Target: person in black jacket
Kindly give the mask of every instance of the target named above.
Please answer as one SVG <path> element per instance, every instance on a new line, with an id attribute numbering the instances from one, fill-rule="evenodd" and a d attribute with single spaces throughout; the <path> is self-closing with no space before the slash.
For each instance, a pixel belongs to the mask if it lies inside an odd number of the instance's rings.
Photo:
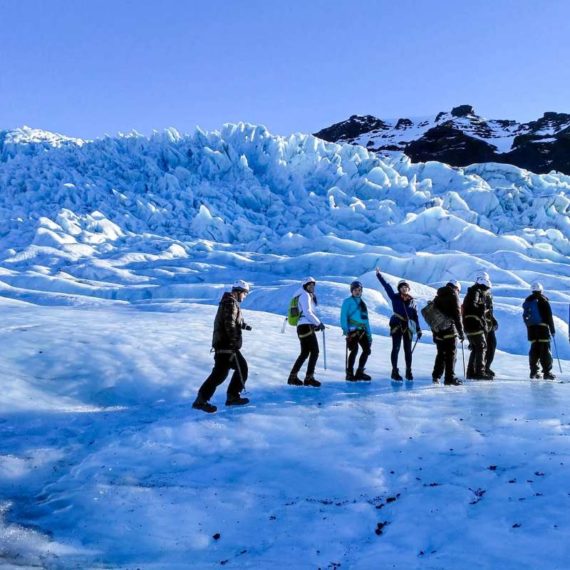
<path id="1" fill-rule="evenodd" d="M 531 344 L 529 353 L 530 379 L 540 379 L 541 377 L 538 366 L 539 360 L 542 370 L 544 379 L 552 380 L 556 378 L 552 371 L 552 367 L 553 361 L 550 346 L 551 334 L 554 338 L 555 331 L 551 307 L 547 298 L 543 293 L 543 287 L 540 282 L 536 281 L 531 284 L 532 294 L 526 298 L 522 308 L 524 308 L 523 317 L 527 326 L 527 337 Z"/>
<path id="2" fill-rule="evenodd" d="M 486 380 L 492 380 L 494 373 L 488 372 L 487 368 L 490 364 L 487 355 L 489 333 L 497 326 L 493 314 L 493 303 L 491 289 L 491 282 L 488 274 L 484 272 L 477 276 L 475 284 L 468 288 L 462 307 L 463 319 L 463 325 L 469 344 L 471 352 L 466 375 L 467 379 Z M 494 356 L 494 347 L 492 349 Z"/>
<path id="3" fill-rule="evenodd" d="M 458 385 L 463 384 L 455 374 L 454 370 L 456 359 L 456 339 L 458 336 L 462 343 L 464 339 L 464 333 L 461 321 L 461 313 L 459 295 L 461 288 L 461 284 L 452 278 L 445 286 L 438 289 L 434 302 L 435 308 L 449 319 L 450 326 L 438 332 L 433 331 L 433 338 L 437 348 L 437 352 L 432 375 L 432 381 L 437 384 L 444 373 L 444 385 Z"/>
<path id="4" fill-rule="evenodd" d="M 208 402 L 214 394 L 216 389 L 226 378 L 230 369 L 234 370 L 227 392 L 226 406 L 238 406 L 248 404 L 250 399 L 241 397 L 240 393 L 244 389 L 248 374 L 248 365 L 240 350 L 242 346 L 242 330 L 251 330 L 252 327 L 246 324 L 243 319 L 240 307 L 241 303 L 250 290 L 249 283 L 238 279 L 233 285 L 231 292 L 225 292 L 220 301 L 215 319 L 212 344 L 215 354 L 215 363 L 212 372 L 199 389 L 197 397 L 191 407 L 213 414 L 218 408 Z"/>

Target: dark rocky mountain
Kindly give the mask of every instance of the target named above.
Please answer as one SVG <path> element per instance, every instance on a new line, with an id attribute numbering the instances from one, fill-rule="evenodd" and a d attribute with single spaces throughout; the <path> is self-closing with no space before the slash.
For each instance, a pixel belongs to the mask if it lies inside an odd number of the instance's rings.
<path id="1" fill-rule="evenodd" d="M 570 175 L 570 114 L 546 112 L 540 119 L 523 124 L 512 120 L 489 120 L 478 116 L 471 105 L 461 105 L 448 112 L 440 112 L 434 117 L 414 119 L 402 118 L 393 121 L 383 120 L 370 115 L 363 116 L 353 115 L 349 119 L 318 131 L 315 136 L 331 142 L 345 142 L 362 145 L 371 150 L 381 153 L 404 151 L 415 163 L 435 160 L 455 166 L 466 166 L 473 163 L 490 162 L 508 163 L 538 173 L 546 173 L 554 170 Z"/>

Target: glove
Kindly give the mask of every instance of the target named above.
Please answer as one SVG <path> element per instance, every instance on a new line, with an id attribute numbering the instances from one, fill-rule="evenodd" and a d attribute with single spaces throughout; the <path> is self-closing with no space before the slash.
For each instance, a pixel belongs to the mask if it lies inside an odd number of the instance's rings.
<path id="1" fill-rule="evenodd" d="M 462 342 L 466 339 L 465 338 L 463 333 L 460 333 L 458 337 L 461 343 Z"/>
<path id="2" fill-rule="evenodd" d="M 321 322 L 318 326 L 315 327 L 315 331 L 323 331 L 325 329 L 325 325 Z"/>
<path id="3" fill-rule="evenodd" d="M 253 328 L 249 325 L 245 325 L 244 328 L 244 330 L 249 331 L 253 330 L 251 329 Z"/>
<path id="4" fill-rule="evenodd" d="M 422 332 L 423 331 L 419 330 L 417 332 L 417 340 L 420 340 L 422 336 Z"/>

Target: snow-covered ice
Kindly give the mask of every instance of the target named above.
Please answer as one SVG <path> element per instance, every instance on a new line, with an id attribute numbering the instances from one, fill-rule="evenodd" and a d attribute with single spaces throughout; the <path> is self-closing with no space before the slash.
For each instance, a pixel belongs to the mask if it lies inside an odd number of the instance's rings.
<path id="1" fill-rule="evenodd" d="M 496 365 L 499 380 L 455 388 L 431 385 L 434 348 L 426 343 L 415 351 L 415 383 L 394 387 L 388 380 L 389 338 L 375 334 L 369 371 L 375 379 L 369 385 L 347 384 L 343 379 L 343 342 L 339 327 L 327 329 L 328 371 L 318 370 L 322 389 L 286 387 L 284 376 L 296 354 L 297 341 L 291 327 L 282 336 L 280 316 L 247 310 L 254 331 L 246 334 L 244 352 L 250 365 L 249 395 L 253 404 L 242 409 L 224 409 L 224 385 L 212 400 L 222 408 L 214 417 L 190 409 L 195 391 L 213 363 L 208 350 L 214 307 L 174 301 L 152 306 L 46 307 L 4 306 L 2 429 L 0 486 L 4 509 L 0 536 L 4 563 L 54 568 L 85 567 L 157 568 L 216 567 L 225 562 L 237 567 L 350 568 L 498 568 L 563 568 L 568 559 L 569 455 L 569 384 L 528 381 L 526 358 L 499 352 Z"/>

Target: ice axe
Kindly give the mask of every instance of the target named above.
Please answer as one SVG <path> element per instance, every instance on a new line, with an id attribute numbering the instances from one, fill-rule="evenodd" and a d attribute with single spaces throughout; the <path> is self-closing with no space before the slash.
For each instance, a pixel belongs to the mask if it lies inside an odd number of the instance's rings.
<path id="1" fill-rule="evenodd" d="M 242 373 L 241 368 L 239 364 L 239 360 L 236 352 L 233 352 L 232 357 L 235 361 L 236 369 L 237 370 L 240 381 L 242 388 L 243 391 L 246 392 L 245 384 Z"/>
<path id="2" fill-rule="evenodd" d="M 562 375 L 562 372 L 561 363 L 559 358 L 557 346 L 555 336 L 553 335 L 552 337 L 555 349 L 555 353 L 558 363 L 560 372 Z"/>
<path id="3" fill-rule="evenodd" d="M 323 327 L 322 331 L 323 341 L 323 357 L 324 369 L 327 370 L 327 362 L 326 347 L 326 343 L 325 330 Z"/>

